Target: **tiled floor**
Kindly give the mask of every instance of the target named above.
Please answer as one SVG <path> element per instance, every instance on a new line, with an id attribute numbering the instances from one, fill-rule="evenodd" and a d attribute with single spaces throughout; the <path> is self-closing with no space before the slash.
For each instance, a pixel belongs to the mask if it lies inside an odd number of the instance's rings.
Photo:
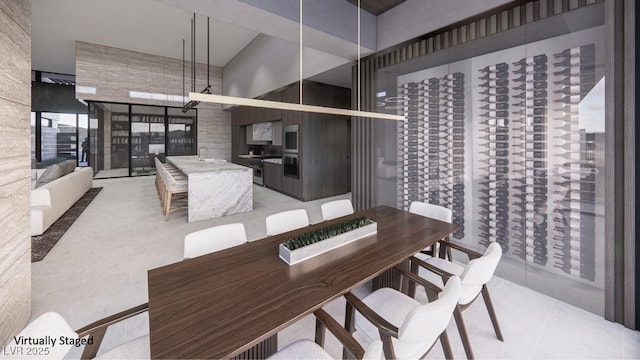
<path id="1" fill-rule="evenodd" d="M 120 177 L 124 177 L 128 176 L 129 169 L 127 168 L 121 168 L 117 169 L 113 169 L 103 170 L 98 171 L 95 175 L 95 179 L 104 179 Z"/>
<path id="2" fill-rule="evenodd" d="M 261 187 L 254 187 L 254 212 L 196 223 L 186 223 L 186 212 L 174 212 L 168 222 L 163 222 L 152 177 L 95 180 L 94 186 L 104 186 L 103 190 L 41 263 L 33 263 L 33 317 L 48 311 L 56 311 L 62 314 L 76 329 L 93 321 L 121 310 L 147 301 L 147 270 L 181 260 L 184 234 L 210 226 L 233 222 L 241 222 L 245 225 L 250 242 L 265 237 L 264 219 L 267 215 L 284 210 L 303 207 L 307 209 L 311 222 L 317 222 L 321 219 L 319 205 L 326 200 L 304 203 Z M 489 284 L 503 330 L 505 342 L 496 341 L 482 301 L 478 301 L 464 313 L 476 358 L 573 358 L 640 358 L 640 333 L 607 321 L 596 315 L 497 277 Z M 103 350 L 148 332 L 147 317 L 142 315 L 110 328 L 103 344 Z M 313 338 L 314 322 L 313 317 L 308 317 L 279 333 L 279 345 L 283 346 L 299 338 Z M 456 358 L 464 358 L 464 352 L 453 321 L 450 325 L 450 336 Z M 339 299 L 327 305 L 328 311 L 338 319 L 343 319 L 344 301 Z M 341 347 L 330 335 L 326 348 L 334 357 L 341 357 Z M 427 358 L 442 358 L 441 346 L 437 344 Z M 362 288 L 356 293 L 365 295 L 369 289 Z"/>

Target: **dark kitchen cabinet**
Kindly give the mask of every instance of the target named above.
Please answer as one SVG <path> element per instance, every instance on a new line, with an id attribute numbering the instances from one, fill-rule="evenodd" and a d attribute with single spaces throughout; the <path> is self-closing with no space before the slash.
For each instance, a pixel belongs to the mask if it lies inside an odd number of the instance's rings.
<path id="1" fill-rule="evenodd" d="M 265 186 L 269 188 L 280 192 L 282 191 L 282 187 L 283 171 L 282 164 L 278 164 L 269 162 L 263 162 L 263 181 Z"/>
<path id="2" fill-rule="evenodd" d="M 256 112 L 257 117 L 255 118 L 256 122 L 271 121 L 276 121 L 282 119 L 282 110 L 277 109 L 261 108 L 254 108 Z M 259 99 L 279 102 L 282 101 L 282 94 L 279 90 L 275 92 L 272 92 L 257 98 Z"/>
<path id="3" fill-rule="evenodd" d="M 247 153 L 246 140 L 240 138 L 239 129 L 244 130 L 246 125 L 264 121 L 281 121 L 275 129 L 282 129 L 288 125 L 299 125 L 299 173 L 299 177 L 284 176 L 281 164 L 278 172 L 281 176 L 280 180 L 271 179 L 280 183 L 280 191 L 295 198 L 306 201 L 347 193 L 350 189 L 350 117 L 294 111 L 255 108 L 251 110 L 238 106 L 232 114 L 232 126 L 233 141 L 246 141 L 242 144 L 232 146 L 235 152 L 232 158 L 237 159 L 237 154 Z M 351 94 L 349 89 L 304 80 L 303 104 L 349 109 L 351 105 Z M 299 82 L 260 97 L 260 99 L 299 103 Z M 265 185 L 277 191 L 277 185 L 268 185 L 269 171 L 265 162 Z M 278 142 L 272 145 L 282 144 Z"/>
<path id="4" fill-rule="evenodd" d="M 272 131 L 273 134 L 272 145 L 277 146 L 282 146 L 283 144 L 283 132 L 282 121 L 280 120 L 278 121 L 274 121 L 272 122 L 273 126 Z"/>

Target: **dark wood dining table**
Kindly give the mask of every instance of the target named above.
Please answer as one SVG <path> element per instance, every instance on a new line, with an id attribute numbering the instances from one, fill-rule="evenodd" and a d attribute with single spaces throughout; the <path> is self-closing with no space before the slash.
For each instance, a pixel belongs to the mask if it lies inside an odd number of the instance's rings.
<path id="1" fill-rule="evenodd" d="M 154 269 L 148 272 L 150 347 L 152 358 L 169 358 L 210 359 L 229 358 L 244 354 L 248 357 L 255 357 L 276 350 L 278 332 L 331 301 L 372 279 L 421 250 L 458 230 L 459 226 L 424 217 L 386 206 L 378 206 L 341 218 L 317 224 L 287 233 L 269 237 L 232 248 Z M 278 257 L 278 244 L 292 236 L 358 216 L 365 216 L 377 222 L 377 234 L 359 240 L 292 266 L 288 265 Z M 262 346 L 261 351 L 245 354 Z"/>

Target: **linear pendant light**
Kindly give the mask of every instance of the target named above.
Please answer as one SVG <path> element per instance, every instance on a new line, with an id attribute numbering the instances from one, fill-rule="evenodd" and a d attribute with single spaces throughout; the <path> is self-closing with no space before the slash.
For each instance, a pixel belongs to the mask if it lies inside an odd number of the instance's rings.
<path id="1" fill-rule="evenodd" d="M 357 65 L 358 76 L 357 97 L 357 110 L 309 105 L 303 104 L 303 84 L 302 65 L 303 61 L 302 54 L 302 32 L 303 28 L 302 19 L 302 4 L 303 0 L 300 0 L 300 40 L 299 49 L 300 83 L 300 104 L 275 101 L 264 100 L 230 96 L 207 94 L 192 92 L 189 93 L 189 99 L 193 101 L 233 105 L 276 109 L 326 114 L 387 120 L 404 121 L 405 117 L 401 115 L 397 115 L 373 112 L 360 111 L 360 0 L 358 0 L 358 47 L 357 52 L 358 56 Z"/>

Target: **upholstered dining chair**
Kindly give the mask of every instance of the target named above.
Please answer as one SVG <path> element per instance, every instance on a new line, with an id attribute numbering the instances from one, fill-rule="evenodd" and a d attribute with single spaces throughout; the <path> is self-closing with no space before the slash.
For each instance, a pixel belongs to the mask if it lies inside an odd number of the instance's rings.
<path id="1" fill-rule="evenodd" d="M 354 213 L 354 209 L 352 204 L 349 199 L 342 199 L 323 203 L 321 206 L 321 210 L 323 221 L 331 220 L 337 218 L 344 216 L 349 215 Z"/>
<path id="2" fill-rule="evenodd" d="M 41 315 L 25 327 L 17 336 L 13 337 L 10 343 L 5 346 L 0 358 L 9 355 L 9 358 L 20 358 L 22 357 L 46 359 L 63 359 L 74 346 L 72 342 L 64 343 L 59 343 L 54 346 L 46 345 L 42 348 L 42 354 L 36 354 L 29 356 L 26 350 L 21 348 L 26 348 L 29 346 L 17 343 L 15 339 L 26 338 L 33 338 L 42 339 L 46 338 L 59 339 L 61 336 L 69 339 L 78 339 L 78 334 L 74 331 L 60 314 L 53 312 L 48 312 Z"/>
<path id="3" fill-rule="evenodd" d="M 410 205 L 409 212 L 426 217 L 449 223 L 452 223 L 453 219 L 452 211 L 445 207 L 433 204 L 426 203 L 417 201 L 413 201 Z M 432 246 L 420 252 L 423 254 L 428 254 L 436 257 L 435 251 L 437 250 L 437 246 Z M 451 258 L 451 254 L 450 251 L 446 254 Z M 442 253 L 441 256 L 445 256 Z"/>
<path id="4" fill-rule="evenodd" d="M 365 350 L 341 325 L 322 309 L 318 309 L 313 313 L 316 317 L 316 342 L 309 340 L 300 340 L 288 345 L 275 354 L 268 358 L 268 360 L 312 359 L 325 359 L 329 360 L 334 359 L 323 349 L 324 343 L 324 328 L 328 329 L 343 345 L 345 350 L 352 356 L 357 359 L 374 360 L 380 360 L 382 356 L 382 351 L 383 347 L 381 341 L 372 341 Z"/>
<path id="5" fill-rule="evenodd" d="M 266 230 L 267 236 L 272 236 L 304 227 L 309 225 L 309 222 L 307 212 L 303 209 L 296 209 L 273 214 L 266 217 Z"/>
<path id="6" fill-rule="evenodd" d="M 461 312 L 466 309 L 482 294 L 488 312 L 497 338 L 503 342 L 503 336 L 501 332 L 495 311 L 488 291 L 487 284 L 494 274 L 502 254 L 501 246 L 497 243 L 491 243 L 483 254 L 450 242 L 442 242 L 442 246 L 444 246 L 466 253 L 470 260 L 465 267 L 438 257 L 433 257 L 423 260 L 414 256 L 409 260 L 439 276 L 444 282 L 448 277 L 459 276 L 461 280 L 461 293 L 455 310 L 454 315 L 467 357 L 473 360 L 473 353 Z M 425 277 L 429 275 L 420 269 L 420 275 Z"/>
<path id="7" fill-rule="evenodd" d="M 188 234 L 184 237 L 184 249 L 183 258 L 187 259 L 218 251 L 243 244 L 247 242 L 246 232 L 243 224 L 239 223 L 232 223 L 208 228 Z"/>
<path id="8" fill-rule="evenodd" d="M 92 344 L 85 345 L 81 358 L 86 359 L 98 358 L 103 359 L 150 359 L 150 347 L 149 336 L 145 335 L 115 347 L 103 353 L 96 357 L 106 331 L 109 326 L 147 311 L 149 305 L 145 303 L 97 321 L 78 330 L 74 331 L 67 322 L 60 314 L 53 312 L 44 313 L 22 330 L 8 345 L 5 350 L 22 346 L 15 343 L 15 339 L 21 337 L 44 338 L 48 336 L 54 339 L 58 339 L 62 336 L 71 339 L 77 339 L 91 336 L 93 340 Z M 41 356 L 29 356 L 30 359 L 63 359 L 73 346 L 73 342 L 63 343 L 58 342 L 53 346 L 47 347 L 48 354 Z M 25 358 L 26 351 L 21 355 L 16 358 Z"/>
<path id="9" fill-rule="evenodd" d="M 453 356 L 446 330 L 460 295 L 460 279 L 456 277 L 451 277 L 441 292 L 439 287 L 402 268 L 394 267 L 395 271 L 415 282 L 439 293 L 439 298 L 423 305 L 410 297 L 392 288 L 381 288 L 361 299 L 349 292 L 345 296 L 347 302 L 345 326 L 361 344 L 368 344 L 376 340 L 382 340 L 385 357 L 389 359 L 414 359 L 423 358 L 430 350 L 439 338 L 446 358 L 450 360 Z M 354 308 L 357 312 L 354 318 Z"/>

